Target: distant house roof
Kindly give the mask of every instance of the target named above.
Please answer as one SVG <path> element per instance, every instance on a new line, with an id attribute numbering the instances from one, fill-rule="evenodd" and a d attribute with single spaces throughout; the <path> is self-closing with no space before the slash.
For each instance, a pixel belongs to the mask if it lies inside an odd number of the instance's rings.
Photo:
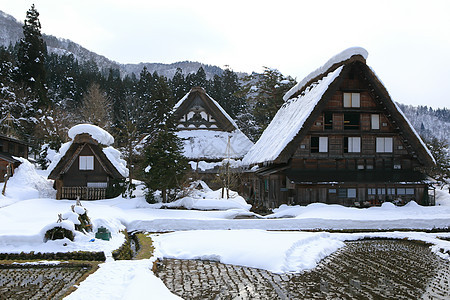
<path id="1" fill-rule="evenodd" d="M 175 105 L 173 109 L 176 116 L 180 119 L 196 106 L 201 106 L 201 108 L 214 119 L 214 123 L 210 123 L 201 127 L 185 127 L 179 124 L 177 134 L 183 140 L 183 155 L 189 159 L 198 160 L 220 160 L 228 157 L 236 159 L 242 158 L 253 145 L 246 135 L 240 131 L 236 123 L 219 104 L 200 87 L 194 87 Z M 228 138 L 230 141 L 230 150 L 227 154 Z"/>
<path id="2" fill-rule="evenodd" d="M 286 163 L 294 152 L 297 145 L 301 140 L 330 97 L 337 89 L 343 78 L 343 74 L 346 67 L 354 63 L 360 64 L 365 76 L 375 88 L 377 94 L 382 95 L 381 100 L 393 116 L 403 127 L 402 134 L 416 145 L 419 153 L 418 159 L 427 165 L 434 162 L 432 155 L 400 109 L 392 100 L 385 87 L 370 68 L 366 65 L 367 51 L 361 48 L 350 48 L 335 56 L 324 65 L 307 76 L 284 95 L 285 102 L 259 139 L 246 155 L 243 160 L 243 164 L 250 165 L 259 164 Z"/>
<path id="3" fill-rule="evenodd" d="M 3 134 L 0 134 L 0 139 L 6 140 L 20 144 L 25 145 L 30 145 L 29 143 L 15 138 L 13 137 L 8 136 Z"/>

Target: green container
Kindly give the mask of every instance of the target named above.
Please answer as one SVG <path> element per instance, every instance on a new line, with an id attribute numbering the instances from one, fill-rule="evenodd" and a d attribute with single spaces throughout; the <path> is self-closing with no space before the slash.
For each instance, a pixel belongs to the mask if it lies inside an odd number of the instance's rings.
<path id="1" fill-rule="evenodd" d="M 103 227 L 99 227 L 97 233 L 95 234 L 95 238 L 104 240 L 109 241 L 111 238 L 111 233 L 107 228 Z"/>

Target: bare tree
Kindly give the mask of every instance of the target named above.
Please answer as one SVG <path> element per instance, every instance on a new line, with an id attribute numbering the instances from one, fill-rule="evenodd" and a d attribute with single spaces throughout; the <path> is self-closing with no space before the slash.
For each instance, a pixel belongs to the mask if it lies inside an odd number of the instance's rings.
<path id="1" fill-rule="evenodd" d="M 88 89 L 87 94 L 83 97 L 83 101 L 81 109 L 81 116 L 83 121 L 89 123 L 96 125 L 107 130 L 111 127 L 111 118 L 112 102 L 107 96 L 100 88 L 99 84 L 93 83 Z"/>

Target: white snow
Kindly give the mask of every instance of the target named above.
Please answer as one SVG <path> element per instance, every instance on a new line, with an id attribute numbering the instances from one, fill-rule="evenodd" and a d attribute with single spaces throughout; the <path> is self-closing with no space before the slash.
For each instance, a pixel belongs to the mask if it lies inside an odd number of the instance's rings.
<path id="1" fill-rule="evenodd" d="M 430 251 L 445 259 L 449 259 L 450 242 L 437 237 L 450 237 L 450 233 L 398 232 L 337 233 L 317 232 L 299 232 L 303 229 L 422 229 L 450 227 L 450 195 L 447 190 L 436 190 L 438 206 L 424 207 L 412 202 L 400 208 L 387 202 L 381 206 L 364 209 L 349 208 L 337 205 L 313 204 L 305 207 L 295 206 L 282 206 L 271 215 L 263 217 L 250 213 L 247 208 L 209 211 L 170 209 L 158 209 L 162 204 L 147 204 L 141 192 L 131 199 L 120 197 L 113 199 L 94 201 L 82 201 L 82 206 L 77 212 L 87 211 L 93 225 L 93 232 L 85 234 L 75 231 L 75 239 L 72 243 L 68 239 L 43 242 L 44 231 L 56 225 L 73 230 L 76 214 L 69 213 L 76 200 L 57 200 L 42 196 L 41 190 L 45 191 L 51 182 L 33 168 L 29 162 L 24 161 L 8 183 L 5 196 L 0 195 L 0 252 L 10 253 L 31 252 L 104 251 L 108 261 L 101 265 L 99 270 L 87 278 L 67 299 L 123 299 L 139 299 L 147 296 L 149 291 L 158 299 L 173 297 L 159 280 L 151 272 L 152 260 L 112 261 L 111 252 L 119 247 L 125 241 L 121 230 L 141 230 L 151 232 L 172 232 L 165 234 L 153 235 L 157 257 L 171 257 L 187 259 L 211 259 L 226 263 L 266 269 L 277 273 L 296 272 L 314 268 L 320 260 L 345 246 L 344 241 L 375 237 L 420 240 L 431 244 Z M 196 182 L 194 188 L 200 185 L 201 189 L 193 189 L 188 196 L 199 203 L 203 200 L 216 199 L 218 191 L 213 191 L 201 182 Z M 95 239 L 95 233 L 101 225 L 113 233 L 110 241 Z M 246 204 L 236 193 L 231 193 L 231 198 L 238 203 Z M 56 224 L 59 212 L 69 219 Z M 253 216 L 257 219 L 234 219 L 239 216 Z M 211 209 L 224 208 L 216 203 Z M 5 183 L 0 183 L 1 190 Z"/>
<path id="2" fill-rule="evenodd" d="M 364 48 L 358 47 L 351 47 L 339 53 L 328 60 L 325 64 L 309 74 L 301 81 L 293 87 L 284 95 L 283 100 L 287 101 L 290 97 L 300 90 L 309 82 L 313 79 L 322 74 L 328 71 L 333 65 L 338 64 L 345 61 L 355 55 L 361 55 L 366 60 L 368 56 L 368 52 Z"/>
<path id="3" fill-rule="evenodd" d="M 63 299 L 71 300 L 80 299 L 80 300 L 89 299 L 104 299 L 108 300 L 117 299 L 171 299 L 182 299 L 177 296 L 172 294 L 166 287 L 163 282 L 152 273 L 151 269 L 153 260 L 148 259 L 144 260 L 126 260 L 109 262 L 99 265 L 100 269 L 91 275 L 78 286 L 76 291 Z"/>
<path id="4" fill-rule="evenodd" d="M 301 129 L 304 123 L 320 100 L 330 84 L 338 77 L 343 67 L 342 66 L 330 73 L 316 84 L 311 86 L 308 92 L 295 98 L 288 100 L 279 110 L 269 125 L 259 139 L 242 160 L 244 165 L 250 165 L 260 163 L 271 162 L 276 159 L 285 148 L 289 142 L 291 142 Z"/>
<path id="5" fill-rule="evenodd" d="M 205 130 L 185 130 L 176 132 L 177 136 L 182 139 L 183 145 L 183 155 L 189 159 L 222 159 L 227 158 L 227 149 L 228 139 L 230 136 L 230 158 L 235 158 L 233 159 L 241 158 L 246 154 L 253 145 L 246 135 L 242 133 L 238 128 L 232 132 Z"/>
<path id="6" fill-rule="evenodd" d="M 183 207 L 187 209 L 208 210 L 227 210 L 238 209 L 242 210 L 249 211 L 251 207 L 245 200 L 242 196 L 239 196 L 237 192 L 230 190 L 229 193 L 229 198 L 222 198 L 222 190 L 220 189 L 214 191 L 209 188 L 203 181 L 197 181 L 192 185 L 202 185 L 202 190 L 194 189 L 189 193 L 189 195 L 173 202 L 164 204 L 165 207 L 174 208 L 179 207 Z"/>
<path id="7" fill-rule="evenodd" d="M 219 162 L 208 162 L 201 160 L 203 161 L 189 161 L 189 164 L 193 170 L 200 170 L 202 171 L 211 170 L 215 168 L 219 168 L 225 166 L 228 162 L 230 166 L 230 168 L 237 168 L 242 167 L 242 161 L 240 160 L 229 159 L 225 159 Z"/>
<path id="8" fill-rule="evenodd" d="M 440 251 L 448 252 L 450 248 L 450 242 L 437 238 L 441 236 L 448 237 L 449 233 L 435 234 L 416 232 L 343 233 L 311 232 L 273 232 L 262 230 L 201 230 L 197 231 L 183 231 L 164 234 L 151 234 L 156 249 L 155 255 L 160 258 L 197 259 L 218 261 L 223 263 L 263 269 L 276 273 L 286 273 L 299 272 L 314 268 L 321 260 L 342 247 L 345 247 L 344 241 L 348 241 L 374 237 L 417 240 L 432 244 L 431 251 L 445 259 L 449 259 L 449 255 Z"/>
<path id="9" fill-rule="evenodd" d="M 69 129 L 68 134 L 69 138 L 73 140 L 74 139 L 76 135 L 86 133 L 90 135 L 94 139 L 101 144 L 104 145 L 108 146 L 113 144 L 114 143 L 114 139 L 111 134 L 108 133 L 108 132 L 101 128 L 95 125 L 89 124 L 78 124 Z"/>

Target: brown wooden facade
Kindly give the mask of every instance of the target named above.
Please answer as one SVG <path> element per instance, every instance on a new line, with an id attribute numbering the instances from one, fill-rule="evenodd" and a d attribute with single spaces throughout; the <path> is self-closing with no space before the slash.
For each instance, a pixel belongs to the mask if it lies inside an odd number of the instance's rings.
<path id="1" fill-rule="evenodd" d="M 100 144 L 88 134 L 78 134 L 75 138 L 72 144 L 64 156 L 50 174 L 48 178 L 56 180 L 54 186 L 57 191 L 57 199 L 75 199 L 78 197 L 85 200 L 94 200 L 117 196 L 114 193 L 114 185 L 124 178 L 111 163 L 102 150 L 104 146 Z"/>
<path id="2" fill-rule="evenodd" d="M 380 204 L 385 201 L 403 204 L 412 200 L 424 205 L 432 204 L 432 200 L 428 196 L 428 186 L 424 170 L 435 163 L 405 118 L 390 98 L 385 88 L 366 64 L 364 58 L 357 56 L 343 63 L 344 67 L 339 75 L 328 88 L 292 142 L 290 142 L 275 161 L 260 165 L 259 169 L 248 177 L 247 190 L 249 198 L 259 205 L 272 208 L 284 203 L 305 205 L 317 202 L 362 207 Z"/>
<path id="3" fill-rule="evenodd" d="M 0 134 L 0 182 L 3 182 L 7 171 L 8 165 L 12 176 L 14 169 L 20 165 L 20 161 L 19 161 L 13 157 L 19 157 L 28 158 L 28 144 L 22 141 Z"/>

